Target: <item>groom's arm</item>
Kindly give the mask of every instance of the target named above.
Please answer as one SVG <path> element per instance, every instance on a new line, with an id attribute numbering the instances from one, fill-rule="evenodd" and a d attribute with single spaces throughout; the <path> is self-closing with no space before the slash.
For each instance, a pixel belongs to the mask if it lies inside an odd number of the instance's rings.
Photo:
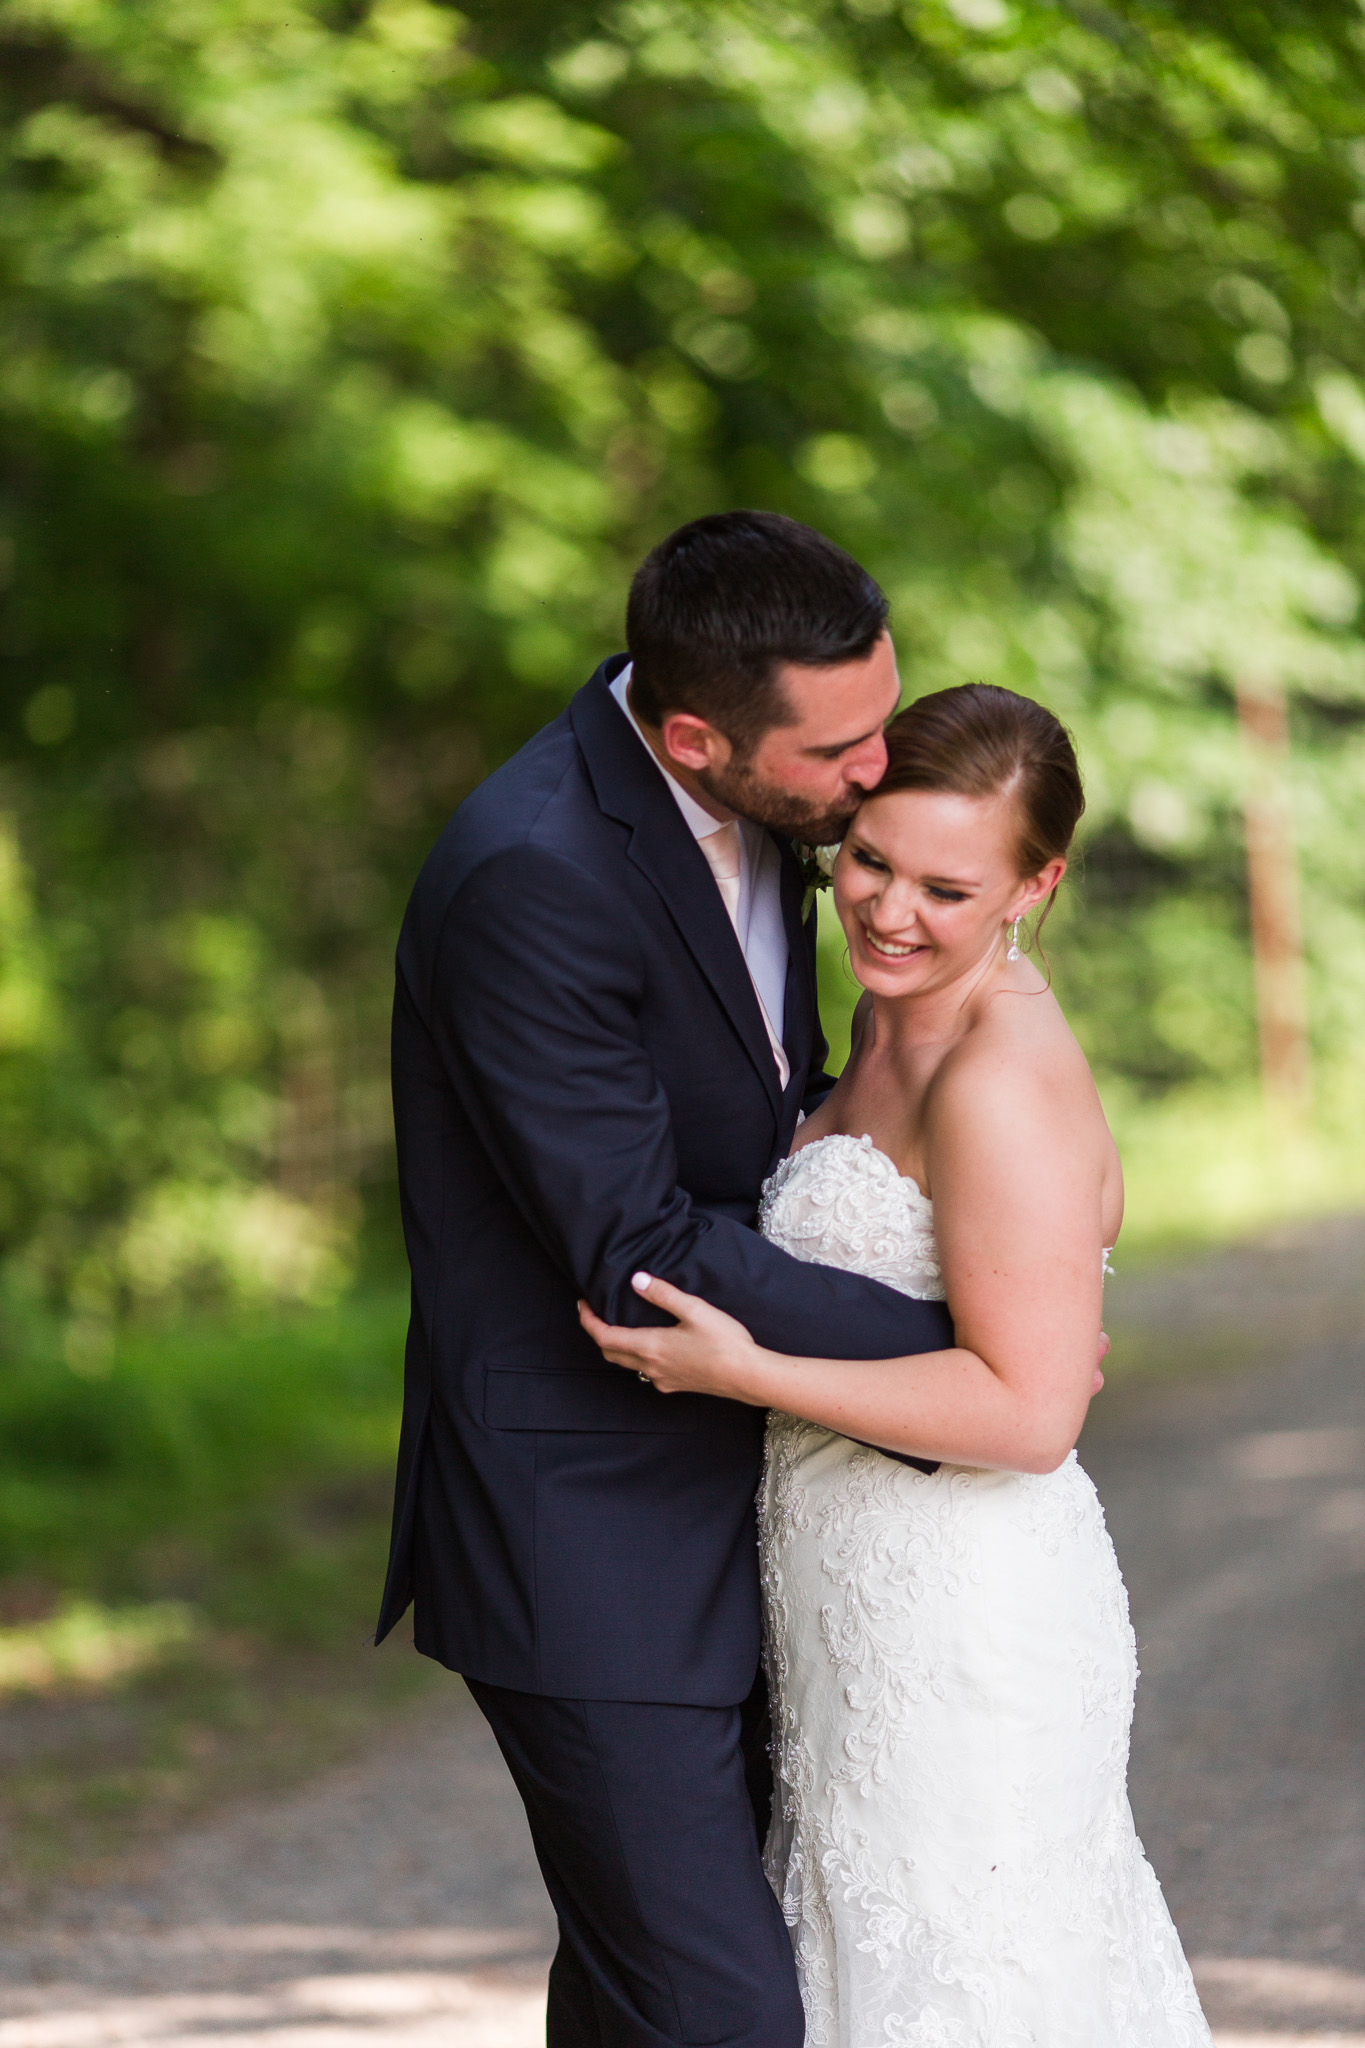
<path id="1" fill-rule="evenodd" d="M 639 1268 L 659 1275 L 735 1314 L 766 1348 L 815 1356 L 879 1358 L 944 1348 L 953 1338 L 943 1305 L 915 1301 L 879 1283 L 832 1268 L 796 1261 L 734 1219 L 701 1212 L 679 1186 L 668 1104 L 637 1028 L 645 966 L 622 910 L 591 876 L 558 854 L 525 845 L 495 855 L 464 882 L 450 906 L 418 997 L 449 1075 L 521 1213 L 555 1262 L 606 1321 L 625 1325 L 660 1319 L 628 1285 Z"/>

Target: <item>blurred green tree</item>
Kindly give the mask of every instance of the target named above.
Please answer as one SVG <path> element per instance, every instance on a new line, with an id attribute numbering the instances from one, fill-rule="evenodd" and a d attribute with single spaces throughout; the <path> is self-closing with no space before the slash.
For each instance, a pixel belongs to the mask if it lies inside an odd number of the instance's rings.
<path id="1" fill-rule="evenodd" d="M 765 503 L 810 520 L 858 552 L 890 589 L 908 689 L 986 675 L 1047 699 L 1077 728 L 1089 772 L 1088 877 L 1055 945 L 1066 999 L 1100 1068 L 1142 1091 L 1239 1082 L 1257 1058 L 1242 820 L 1249 770 L 1235 699 L 1252 687 L 1287 694 L 1313 1034 L 1329 1062 L 1357 1045 L 1365 976 L 1365 855 L 1354 827 L 1365 785 L 1357 579 L 1365 570 L 1363 33 L 1355 9 L 1329 4 L 1065 7 L 1040 0 L 847 0 L 843 6 L 656 0 L 613 6 L 232 0 L 0 0 L 0 556 L 5 739 L 0 781 L 0 1222 L 13 1292 L 63 1305 L 72 1364 L 95 1371 L 125 1307 L 233 1290 L 310 1298 L 340 1284 L 362 1194 L 389 1174 L 383 1054 L 391 936 L 415 863 L 446 809 L 618 644 L 624 580 L 643 547 L 678 520 L 722 504 Z"/>

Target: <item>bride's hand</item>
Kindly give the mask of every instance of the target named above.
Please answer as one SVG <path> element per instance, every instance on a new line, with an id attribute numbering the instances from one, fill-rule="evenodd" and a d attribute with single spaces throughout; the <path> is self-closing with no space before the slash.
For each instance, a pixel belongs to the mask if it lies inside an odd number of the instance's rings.
<path id="1" fill-rule="evenodd" d="M 760 1350 L 741 1323 L 702 1299 L 649 1275 L 635 1274 L 630 1284 L 641 1297 L 677 1319 L 674 1327 L 629 1328 L 605 1324 L 583 1300 L 577 1303 L 581 1325 L 610 1361 L 647 1378 L 660 1393 L 690 1391 L 743 1400 L 751 1398 L 744 1387 L 744 1369 L 758 1361 Z"/>

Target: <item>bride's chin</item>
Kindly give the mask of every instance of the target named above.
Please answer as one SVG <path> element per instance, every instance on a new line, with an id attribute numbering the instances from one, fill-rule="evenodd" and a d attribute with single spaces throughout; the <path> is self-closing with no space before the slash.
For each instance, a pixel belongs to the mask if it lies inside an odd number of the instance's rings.
<path id="1" fill-rule="evenodd" d="M 858 957 L 851 961 L 857 980 L 874 994 L 892 997 L 918 993 L 923 987 L 928 969 L 928 956 L 917 956 L 905 962 L 893 962 L 882 959 L 868 949 L 860 949 Z"/>

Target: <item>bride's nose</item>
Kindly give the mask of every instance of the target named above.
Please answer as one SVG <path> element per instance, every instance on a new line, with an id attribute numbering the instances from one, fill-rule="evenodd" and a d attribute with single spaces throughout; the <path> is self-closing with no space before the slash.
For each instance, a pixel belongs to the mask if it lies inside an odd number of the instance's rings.
<path id="1" fill-rule="evenodd" d="M 919 924 L 918 907 L 913 890 L 897 878 L 891 878 L 874 899 L 871 921 L 881 936 L 894 937 L 906 929 L 915 927 Z"/>

